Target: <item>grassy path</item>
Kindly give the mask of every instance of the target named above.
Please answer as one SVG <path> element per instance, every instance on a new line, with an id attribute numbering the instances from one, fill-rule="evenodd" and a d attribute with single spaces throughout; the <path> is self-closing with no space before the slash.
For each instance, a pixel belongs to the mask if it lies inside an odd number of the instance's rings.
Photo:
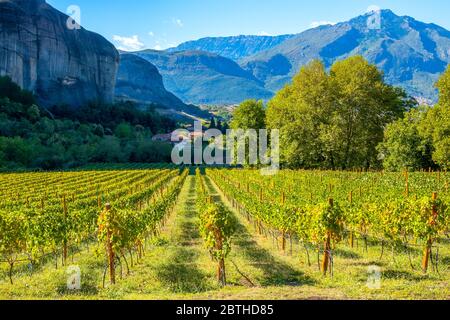
<path id="1" fill-rule="evenodd" d="M 214 279 L 214 267 L 200 237 L 198 229 L 198 215 L 195 204 L 196 195 L 195 188 L 195 176 L 188 176 L 181 192 L 173 213 L 159 239 L 154 240 L 154 247 L 150 249 L 142 264 L 137 270 L 135 275 L 124 280 L 128 283 L 126 299 L 162 299 L 193 298 L 199 294 L 218 289 Z M 136 289 L 136 284 L 141 284 Z"/>

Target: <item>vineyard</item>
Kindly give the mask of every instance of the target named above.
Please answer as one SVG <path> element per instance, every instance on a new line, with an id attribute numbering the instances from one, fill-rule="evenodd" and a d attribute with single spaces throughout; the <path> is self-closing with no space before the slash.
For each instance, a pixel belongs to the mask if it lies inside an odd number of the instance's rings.
<path id="1" fill-rule="evenodd" d="M 449 190 L 450 174 L 439 172 L 396 173 L 351 171 L 296 171 L 284 170 L 273 176 L 262 176 L 258 170 L 237 169 L 179 168 L 167 165 L 96 165 L 69 172 L 0 174 L 0 299 L 21 298 L 47 298 L 51 299 L 216 298 L 270 299 L 337 298 L 379 299 L 450 298 L 448 282 L 450 278 L 450 195 Z M 380 269 L 380 287 L 374 291 L 368 284 L 374 267 Z"/>

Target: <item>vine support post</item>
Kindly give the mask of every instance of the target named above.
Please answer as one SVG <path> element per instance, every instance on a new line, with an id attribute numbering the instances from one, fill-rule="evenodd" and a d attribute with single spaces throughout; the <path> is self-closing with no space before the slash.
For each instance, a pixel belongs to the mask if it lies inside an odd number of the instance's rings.
<path id="1" fill-rule="evenodd" d="M 431 237 L 427 240 L 426 246 L 424 250 L 424 252 L 422 264 L 422 269 L 423 273 L 427 273 L 430 259 L 433 241 Z M 436 205 L 433 203 L 432 213 L 433 217 L 433 222 L 436 218 L 438 213 Z M 432 196 L 432 200 L 435 201 L 437 200 L 437 192 L 433 192 Z"/>
<path id="2" fill-rule="evenodd" d="M 111 284 L 115 284 L 115 255 L 111 239 L 112 238 L 112 234 L 111 230 L 108 229 L 107 234 L 107 242 L 106 246 L 107 246 L 108 259 L 110 278 L 110 282 Z M 105 211 L 108 212 L 111 210 L 111 206 L 108 202 L 105 206 Z"/>
<path id="3" fill-rule="evenodd" d="M 224 258 L 221 258 L 218 263 L 218 278 L 219 284 L 223 287 L 227 286 L 226 285 L 226 277 L 225 266 L 225 262 Z"/>
<path id="4" fill-rule="evenodd" d="M 67 232 L 66 232 L 64 241 L 63 252 L 63 264 L 66 265 L 68 252 L 67 243 Z M 64 222 L 66 225 L 67 227 L 67 221 L 68 211 L 67 206 L 66 197 L 67 196 L 63 195 L 63 204 L 64 218 Z"/>
<path id="5" fill-rule="evenodd" d="M 322 263 L 322 271 L 324 276 L 326 276 L 329 266 L 331 255 L 330 257 L 331 245 L 331 233 L 329 230 L 327 233 L 327 237 L 324 246 L 324 253 Z M 329 199 L 329 204 L 332 208 L 334 205 L 334 201 L 333 199 Z"/>
<path id="6" fill-rule="evenodd" d="M 352 231 L 350 231 L 350 236 L 349 243 L 352 249 L 353 247 L 354 249 L 354 232 Z M 353 191 L 350 191 L 349 196 L 349 200 L 351 206 L 353 203 Z"/>

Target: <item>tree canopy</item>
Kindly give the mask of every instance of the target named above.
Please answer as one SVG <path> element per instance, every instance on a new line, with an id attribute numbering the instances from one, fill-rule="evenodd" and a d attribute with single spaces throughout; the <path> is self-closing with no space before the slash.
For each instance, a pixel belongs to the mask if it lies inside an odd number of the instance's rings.
<path id="1" fill-rule="evenodd" d="M 284 164 L 290 167 L 344 169 L 359 167 L 373 168 L 381 165 L 378 157 L 377 146 L 383 139 L 386 125 L 399 118 L 414 105 L 414 101 L 408 99 L 404 91 L 386 84 L 380 71 L 359 55 L 335 63 L 328 73 L 321 61 L 314 61 L 303 67 L 290 84 L 280 91 L 269 103 L 267 114 L 267 123 L 269 128 L 281 130 L 281 157 Z"/>
<path id="2" fill-rule="evenodd" d="M 266 114 L 263 102 L 254 100 L 247 100 L 240 104 L 233 112 L 233 118 L 231 122 L 231 128 L 234 129 L 256 129 L 256 130 L 265 128 L 265 120 Z"/>
<path id="3" fill-rule="evenodd" d="M 0 169 L 14 170 L 21 169 L 43 169 L 47 170 L 63 168 L 69 168 L 95 162 L 163 162 L 170 161 L 172 145 L 152 141 L 151 136 L 156 133 L 172 131 L 175 127 L 175 121 L 162 116 L 152 109 L 142 110 L 130 103 L 126 103 L 111 105 L 89 104 L 79 109 L 75 109 L 64 106 L 58 106 L 48 109 L 41 108 L 35 104 L 34 98 L 30 92 L 22 90 L 7 77 L 0 77 Z"/>

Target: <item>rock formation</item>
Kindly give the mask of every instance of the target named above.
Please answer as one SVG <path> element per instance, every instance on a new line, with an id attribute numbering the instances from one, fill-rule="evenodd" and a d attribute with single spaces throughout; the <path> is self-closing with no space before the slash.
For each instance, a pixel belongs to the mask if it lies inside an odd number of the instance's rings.
<path id="1" fill-rule="evenodd" d="M 101 36 L 81 28 L 74 28 L 73 20 L 49 5 L 43 0 L 0 0 L 0 75 L 8 75 L 23 88 L 34 92 L 42 105 L 47 106 L 58 104 L 64 104 L 76 107 L 91 101 L 112 102 L 114 97 L 114 89 L 119 60 L 119 55 L 114 46 Z"/>

